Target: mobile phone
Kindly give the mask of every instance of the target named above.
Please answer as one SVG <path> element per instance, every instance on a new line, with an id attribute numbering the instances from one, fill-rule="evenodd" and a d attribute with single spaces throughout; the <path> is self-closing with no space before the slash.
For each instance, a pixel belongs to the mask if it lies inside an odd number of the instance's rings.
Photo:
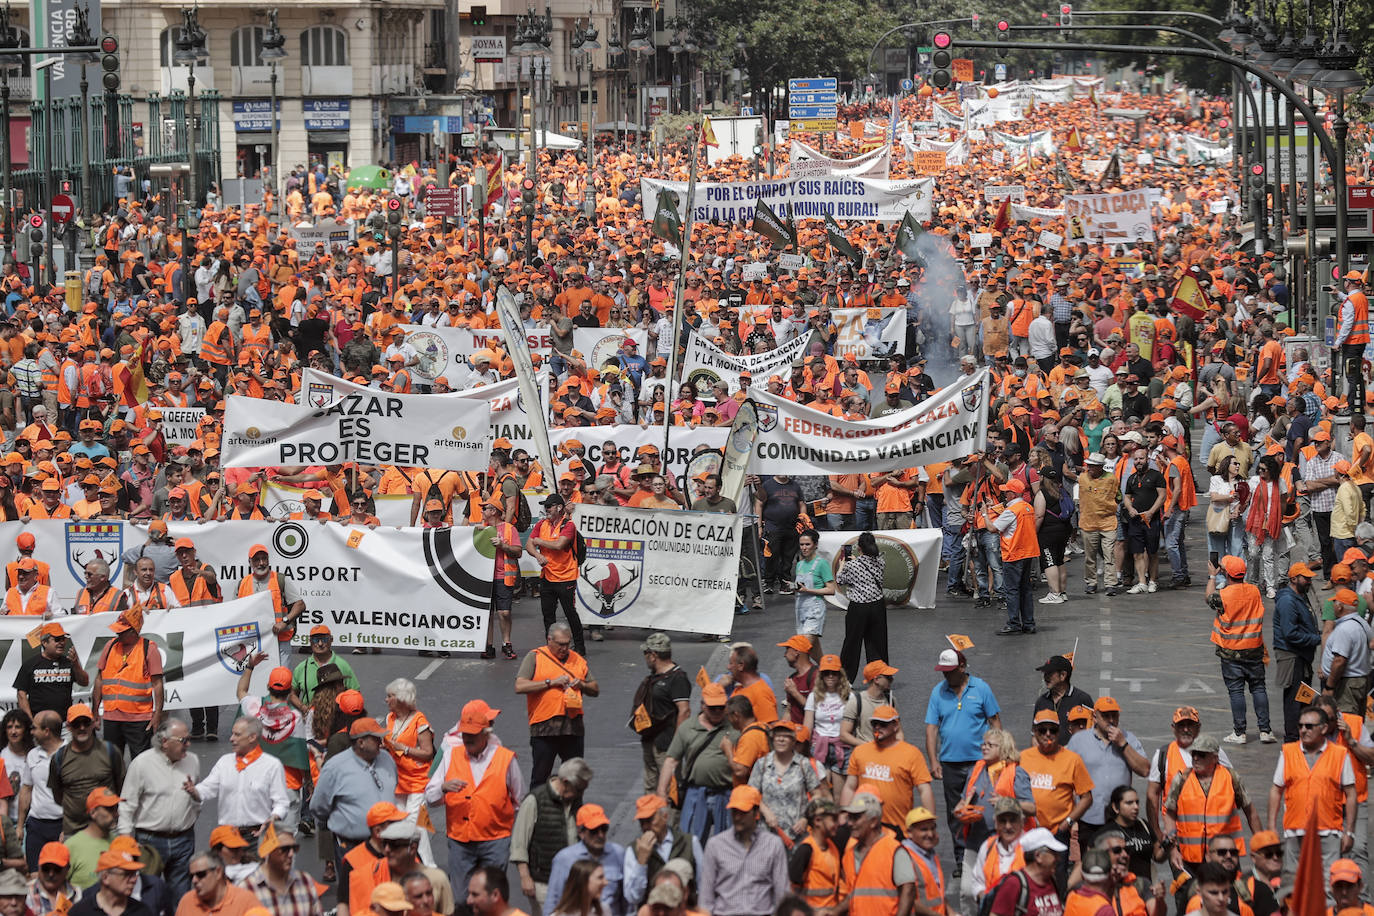
<path id="1" fill-rule="evenodd" d="M 847 560 L 852 558 L 853 554 L 853 545 L 847 544 L 842 546 L 842 555 Z"/>

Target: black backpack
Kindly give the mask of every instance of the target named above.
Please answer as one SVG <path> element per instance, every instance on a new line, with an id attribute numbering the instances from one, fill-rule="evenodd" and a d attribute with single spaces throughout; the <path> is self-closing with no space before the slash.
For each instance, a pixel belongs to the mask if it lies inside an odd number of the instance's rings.
<path id="1" fill-rule="evenodd" d="M 586 560 L 587 552 L 587 546 L 585 540 L 580 532 L 574 528 L 574 553 L 576 561 L 579 566 Z"/>
<path id="2" fill-rule="evenodd" d="M 1015 880 L 1020 884 L 1020 888 L 1015 909 L 1015 916 L 1025 916 L 1028 907 L 1029 891 L 1029 882 L 1020 870 L 1015 870 L 1001 877 L 993 887 L 988 889 L 979 905 L 977 916 L 991 916 L 991 911 L 995 898 L 1002 888 L 1008 881 Z M 995 854 L 995 850 L 989 850 L 990 854 Z"/>

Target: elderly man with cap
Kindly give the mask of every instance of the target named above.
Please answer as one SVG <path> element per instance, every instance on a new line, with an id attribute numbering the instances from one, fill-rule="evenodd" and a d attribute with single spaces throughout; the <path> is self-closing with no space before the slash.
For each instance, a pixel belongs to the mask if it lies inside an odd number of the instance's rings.
<path id="1" fill-rule="evenodd" d="M 1067 846 L 1057 840 L 1052 832 L 1041 826 L 1025 832 L 1020 841 L 1025 864 L 1002 879 L 987 892 L 994 895 L 988 911 L 995 916 L 1057 916 L 1062 910 L 1060 885 L 1064 879 L 1057 877 L 1065 871 L 1062 855 L 1067 852 Z"/>
<path id="2" fill-rule="evenodd" d="M 429 881 L 434 911 L 444 916 L 452 914 L 456 906 L 454 892 L 445 872 L 438 868 L 425 865 L 419 857 L 421 829 L 405 820 L 389 822 L 380 833 L 386 852 L 386 872 L 390 880 L 399 881 L 405 876 L 418 872 L 424 875 Z"/>
<path id="3" fill-rule="evenodd" d="M 953 812 L 964 791 L 970 771 L 982 757 L 981 744 L 984 734 L 991 728 L 1001 729 L 1000 707 L 989 685 L 982 679 L 968 674 L 968 661 L 961 651 L 950 648 L 941 652 L 934 669 L 944 676 L 931 692 L 925 716 L 925 742 L 928 759 L 932 761 L 932 776 L 942 781 L 948 825 L 954 845 L 954 869 L 952 877 L 956 882 L 961 876 L 964 846 L 961 839 L 963 831 Z"/>
<path id="4" fill-rule="evenodd" d="M 168 718 L 155 733 L 152 747 L 131 762 L 124 782 L 119 813 L 119 834 L 132 836 L 155 851 L 164 865 L 163 875 L 177 900 L 191 888 L 188 869 L 195 846 L 194 828 L 201 806 L 182 789 L 185 782 L 199 779 L 199 766 L 197 756 L 188 752 L 188 726 L 177 718 Z"/>
<path id="5" fill-rule="evenodd" d="M 213 851 L 203 850 L 194 854 L 189 863 L 191 876 L 191 889 L 180 897 L 175 916 L 245 916 L 252 909 L 260 906 L 256 897 L 250 892 L 232 882 L 226 873 L 224 862 Z"/>
<path id="6" fill-rule="evenodd" d="M 1033 720 L 1034 745 L 1022 752 L 1019 764 L 1029 775 L 1036 806 L 1036 817 L 1040 826 L 1055 835 L 1061 843 L 1066 844 L 1074 825 L 1093 804 L 1095 786 L 1085 764 L 1078 754 L 1059 743 L 1059 717 L 1053 710 L 1044 709 L 1035 713 Z M 1060 884 L 1067 876 L 1065 859 L 1061 864 Z"/>
<path id="7" fill-rule="evenodd" d="M 1276 686 L 1282 689 L 1285 742 L 1297 741 L 1297 724 L 1303 706 L 1295 700 L 1299 688 L 1312 680 L 1314 652 L 1321 642 L 1321 634 L 1311 603 L 1311 586 L 1316 573 L 1304 562 L 1295 562 L 1288 568 L 1286 586 L 1278 592 L 1274 602 L 1273 645 Z"/>
<path id="8" fill-rule="evenodd" d="M 38 583 L 51 586 L 50 565 L 44 561 L 38 560 L 33 556 L 36 546 L 36 539 L 32 532 L 24 531 L 17 536 L 15 541 L 18 554 L 16 559 L 6 564 L 6 587 L 12 587 L 18 583 L 17 571 L 19 563 L 26 559 L 31 559 L 35 563 Z"/>
<path id="9" fill-rule="evenodd" d="M 993 803 L 994 831 L 982 842 L 973 865 L 964 876 L 960 892 L 976 907 L 980 907 L 983 897 L 989 889 L 996 887 L 1001 877 L 1025 866 L 1025 856 L 1020 844 L 1021 837 L 1024 832 L 1025 814 L 1019 802 L 1015 798 L 997 797 Z"/>
<path id="10" fill-rule="evenodd" d="M 884 807 L 878 796 L 865 787 L 839 809 L 850 818 L 850 837 L 840 861 L 840 892 L 844 898 L 840 904 L 853 916 L 910 916 L 915 898 L 916 867 L 909 853 L 897 838 L 899 831 L 889 831 L 884 824 Z"/>
<path id="11" fill-rule="evenodd" d="M 727 804 L 733 829 L 717 833 L 707 841 L 699 865 L 698 893 L 700 909 L 716 916 L 765 916 L 774 912 L 790 888 L 786 853 L 781 839 L 774 832 L 759 828 L 761 795 L 752 786 L 739 786 L 732 791 Z"/>
<path id="12" fill-rule="evenodd" d="M 239 581 L 235 594 L 241 598 L 265 591 L 270 593 L 274 611 L 273 631 L 277 636 L 280 664 L 289 664 L 289 655 L 296 622 L 305 609 L 305 604 L 294 582 L 271 568 L 271 561 L 267 547 L 261 544 L 253 544 L 248 551 L 250 573 Z"/>
<path id="13" fill-rule="evenodd" d="M 444 804 L 446 831 L 449 842 L 448 872 L 452 888 L 466 887 L 474 868 L 485 864 L 507 869 L 509 863 L 511 839 L 518 804 L 525 794 L 525 784 L 514 752 L 493 738 L 492 725 L 500 710 L 489 707 L 483 700 L 473 699 L 463 705 L 458 726 L 461 742 L 444 741 L 443 757 L 437 761 L 425 790 L 425 801 L 431 805 Z"/>
<path id="14" fill-rule="evenodd" d="M 257 868 L 239 882 L 241 886 L 255 895 L 259 903 L 275 916 L 319 916 L 323 913 L 313 877 L 295 867 L 295 859 L 300 848 L 296 835 L 283 828 L 258 846 L 261 861 Z"/>
<path id="15" fill-rule="evenodd" d="M 79 592 L 72 609 L 72 614 L 118 613 L 128 608 L 128 599 L 122 590 L 113 586 L 110 580 L 110 566 L 104 560 L 96 559 L 85 564 L 84 570 L 85 587 Z"/>
<path id="16" fill-rule="evenodd" d="M 1335 698 L 1337 707 L 1342 711 L 1364 716 L 1370 682 L 1371 664 L 1371 626 L 1361 615 L 1355 613 L 1359 598 L 1353 590 L 1343 587 L 1332 597 L 1337 620 L 1322 646 L 1320 669 L 1322 692 Z"/>
<path id="17" fill-rule="evenodd" d="M 340 863 L 346 851 L 368 839 L 358 828 L 365 826 L 367 813 L 379 802 L 393 803 L 396 794 L 397 772 L 391 754 L 381 752 L 386 731 L 375 718 L 361 717 L 349 726 L 350 749 L 330 757 L 321 768 L 310 801 L 310 810 L 317 822 L 324 821 L 335 838 L 335 861 Z"/>
<path id="18" fill-rule="evenodd" d="M 1034 509 L 1028 501 L 1028 488 L 1021 479 L 1011 478 L 998 487 L 1008 500 L 1006 504 L 995 503 L 986 509 L 986 521 L 999 535 L 1002 564 L 1003 585 L 1007 611 L 1007 621 L 997 634 L 1006 635 L 1036 632 L 1031 576 L 1033 563 L 1039 558 L 1040 552 L 1036 530 Z"/>
<path id="19" fill-rule="evenodd" d="M 1060 728 L 1057 740 L 1061 745 L 1067 743 L 1069 735 L 1069 712 L 1080 706 L 1092 707 L 1094 699 L 1084 691 L 1072 685 L 1073 664 L 1065 655 L 1054 655 L 1035 669 L 1041 673 L 1045 688 L 1037 697 L 1033 705 L 1033 715 L 1045 710 L 1053 712 L 1058 717 Z"/>
<path id="20" fill-rule="evenodd" d="M 45 618 L 65 615 L 66 611 L 62 608 L 50 586 L 42 583 L 39 565 L 32 557 L 24 557 L 10 565 L 17 584 L 8 587 L 5 596 L 4 613 L 9 616 L 31 616 Z"/>
<path id="21" fill-rule="evenodd" d="M 583 758 L 573 758 L 560 764 L 556 774 L 532 789 L 519 804 L 512 830 L 509 861 L 517 866 L 522 890 L 537 912 L 543 908 L 553 859 L 557 852 L 577 841 L 576 813 L 594 772 Z"/>
<path id="22" fill-rule="evenodd" d="M 1353 849 L 1358 802 L 1352 757 L 1348 749 L 1326 738 L 1331 717 L 1321 705 L 1312 705 L 1304 708 L 1299 721 L 1299 741 L 1285 744 L 1276 766 L 1269 791 L 1266 828 L 1278 832 L 1281 824 L 1284 841 L 1284 875 L 1293 875 L 1310 819 L 1315 815 L 1323 862 L 1326 866 Z"/>
<path id="23" fill-rule="evenodd" d="M 1281 885 L 1283 853 L 1281 840 L 1276 832 L 1265 830 L 1253 833 L 1249 845 L 1249 853 L 1251 860 L 1251 871 L 1250 880 L 1257 884 L 1264 884 L 1276 892 Z"/>
<path id="24" fill-rule="evenodd" d="M 70 850 L 60 842 L 53 841 L 45 844 L 37 856 L 37 867 L 30 870 L 34 876 L 30 879 L 26 903 L 29 912 L 36 916 L 47 916 L 58 909 L 59 899 L 65 897 L 67 903 L 74 903 L 80 900 L 83 891 L 69 881 L 70 869 Z"/>
<path id="25" fill-rule="evenodd" d="M 727 696 L 721 684 L 709 683 L 702 688 L 700 713 L 679 725 L 666 753 L 656 794 L 667 800 L 676 775 L 676 796 L 681 812 L 680 822 L 683 830 L 700 838 L 707 838 L 725 828 L 726 802 L 733 783 L 731 760 L 738 733 L 731 727 L 726 715 Z"/>
<path id="26" fill-rule="evenodd" d="M 671 810 L 666 800 L 655 794 L 647 794 L 636 799 L 635 816 L 642 832 L 636 840 L 626 848 L 623 864 L 623 895 L 628 908 L 639 907 L 660 871 L 669 860 L 682 860 L 694 866 L 703 861 L 704 852 L 700 840 L 693 834 L 673 828 L 670 824 Z"/>
<path id="27" fill-rule="evenodd" d="M 1222 739 L 1225 743 L 1242 744 L 1247 742 L 1245 692 L 1248 685 L 1254 706 L 1262 743 L 1276 743 L 1277 739 L 1271 732 L 1268 694 L 1265 684 L 1263 630 L 1264 608 L 1262 596 L 1256 585 L 1245 582 L 1246 564 L 1241 558 L 1227 554 L 1219 563 L 1228 585 L 1205 600 L 1215 613 L 1211 637 L 1230 699 L 1234 730 Z"/>
<path id="28" fill-rule="evenodd" d="M 1172 731 L 1175 739 L 1159 749 L 1151 756 L 1149 772 L 1147 776 L 1146 809 L 1146 822 L 1157 837 L 1162 835 L 1159 816 L 1161 805 L 1176 776 L 1193 767 L 1191 747 L 1200 733 L 1200 714 L 1195 706 L 1182 706 L 1175 709 L 1172 716 Z M 1231 763 L 1224 750 L 1218 752 L 1218 763 L 1229 768 Z"/>
<path id="29" fill-rule="evenodd" d="M 103 736 L 123 752 L 126 747 L 134 758 L 150 746 L 153 733 L 162 721 L 164 705 L 163 662 L 161 652 L 152 641 L 140 635 L 144 614 L 138 610 L 124 610 L 108 627 L 117 636 L 105 645 L 99 656 L 91 692 L 91 706 L 99 711 L 104 721 Z"/>
<path id="30" fill-rule="evenodd" d="M 599 696 L 599 683 L 590 675 L 585 657 L 573 648 L 575 637 L 573 628 L 560 621 L 548 623 L 545 646 L 531 650 L 521 662 L 515 678 L 514 693 L 525 696 L 532 754 L 532 779 L 537 783 L 549 777 L 556 759 L 566 760 L 583 755 L 585 742 L 584 696 Z M 577 613 L 569 608 L 568 612 L 574 620 Z"/>
<path id="31" fill-rule="evenodd" d="M 1161 837 L 1169 848 L 1170 862 L 1178 872 L 1204 861 L 1209 838 L 1224 835 L 1243 843 L 1242 821 L 1254 832 L 1261 826 L 1254 804 L 1249 798 L 1239 775 L 1219 759 L 1220 744 L 1213 735 L 1199 735 L 1190 747 L 1191 766 L 1174 775 L 1167 789 L 1160 811 Z"/>
<path id="32" fill-rule="evenodd" d="M 1092 709 L 1092 727 L 1073 735 L 1066 746 L 1081 758 L 1097 791 L 1093 803 L 1079 818 L 1078 839 L 1080 853 L 1092 844 L 1092 835 L 1106 823 L 1105 808 L 1113 790 L 1120 785 L 1131 786 L 1133 775 L 1146 776 L 1150 768 L 1142 743 L 1133 733 L 1120 727 L 1121 706 L 1117 700 L 1108 695 L 1097 699 Z"/>
<path id="33" fill-rule="evenodd" d="M 924 756 L 919 749 L 901 739 L 900 715 L 894 707 L 884 704 L 875 708 L 868 716 L 873 739 L 854 748 L 851 754 L 846 781 L 841 793 L 841 806 L 847 804 L 864 784 L 883 801 L 883 820 L 899 834 L 906 814 L 911 808 L 915 797 L 921 807 L 933 810 L 935 806 L 930 773 Z"/>
<path id="34" fill-rule="evenodd" d="M 17 707 L 32 717 L 47 709 L 62 715 L 72 704 L 73 685 L 86 686 L 91 681 L 72 642 L 59 622 L 54 620 L 44 623 L 39 629 L 40 651 L 24 658 L 13 684 L 17 692 Z"/>
<path id="35" fill-rule="evenodd" d="M 390 825 L 404 821 L 405 812 L 389 801 L 374 803 L 366 812 L 367 838 L 343 854 L 338 866 L 339 888 L 339 916 L 364 913 L 368 910 L 371 893 L 375 886 L 390 878 L 386 864 L 387 846 L 382 837 L 383 831 Z"/>
<path id="36" fill-rule="evenodd" d="M 338 679 L 345 689 L 360 690 L 360 684 L 349 662 L 332 649 L 332 632 L 326 624 L 315 624 L 309 631 L 309 656 L 295 667 L 292 677 L 292 688 L 303 704 L 309 705 L 312 701 L 316 690 L 322 685 L 327 674 Z M 329 673 L 324 670 L 328 666 L 335 666 Z"/>
<path id="37" fill-rule="evenodd" d="M 641 748 L 644 792 L 653 792 L 657 787 L 666 752 L 678 727 L 690 717 L 691 683 L 686 674 L 673 659 L 671 639 L 665 633 L 655 632 L 647 637 L 641 647 L 648 673 L 638 687 L 632 700 L 631 726 L 638 735 Z"/>
<path id="38" fill-rule="evenodd" d="M 261 746 L 263 724 L 256 716 L 241 716 L 234 722 L 230 735 L 231 750 L 218 759 L 204 780 L 196 784 L 188 777 L 183 782 L 184 790 L 199 804 L 218 799 L 218 815 L 220 822 L 236 826 L 245 839 L 253 841 L 274 821 L 279 822 L 287 817 L 291 802 L 286 787 L 284 767 L 276 757 L 264 753 Z"/>
<path id="39" fill-rule="evenodd" d="M 953 908 L 946 905 L 946 885 L 944 873 L 935 850 L 938 843 L 938 824 L 934 812 L 922 807 L 917 807 L 908 812 L 905 819 L 906 833 L 902 843 L 903 848 L 909 853 L 915 874 L 915 893 L 912 912 L 915 916 L 946 916 Z"/>
<path id="40" fill-rule="evenodd" d="M 550 901 L 560 901 L 572 864 L 584 859 L 590 859 L 598 863 L 604 871 L 605 883 L 601 892 L 602 911 L 605 916 L 623 916 L 627 911 L 622 887 L 625 848 L 619 844 L 608 841 L 609 821 L 603 808 L 595 804 L 584 804 L 579 808 L 576 818 L 579 841 L 557 852 L 553 859 L 546 899 Z"/>
<path id="41" fill-rule="evenodd" d="M 123 853 L 108 850 L 100 854 L 95 866 L 99 882 L 85 891 L 80 899 L 68 912 L 77 916 L 108 916 L 113 913 L 122 916 L 153 916 L 153 911 L 139 899 L 132 896 L 139 884 L 140 864 L 138 860 Z"/>

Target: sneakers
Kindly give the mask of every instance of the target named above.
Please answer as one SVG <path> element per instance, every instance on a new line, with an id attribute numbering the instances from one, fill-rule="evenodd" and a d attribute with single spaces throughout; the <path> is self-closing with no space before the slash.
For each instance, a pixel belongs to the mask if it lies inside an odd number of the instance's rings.
<path id="1" fill-rule="evenodd" d="M 1051 592 L 1039 599 L 1039 603 L 1044 604 L 1062 604 L 1067 600 L 1067 596 L 1062 593 L 1057 593 Z"/>
<path id="2" fill-rule="evenodd" d="M 1085 595 L 1093 595 L 1097 593 L 1098 587 L 1096 583 L 1085 584 Z"/>
<path id="3" fill-rule="evenodd" d="M 1222 738 L 1223 743 L 1242 745 L 1247 743 L 1248 739 L 1246 734 L 1241 732 L 1234 732 Z M 1272 733 L 1269 738 L 1273 738 Z"/>
<path id="4" fill-rule="evenodd" d="M 1142 594 L 1147 593 L 1148 589 L 1147 585 L 1142 582 L 1138 582 L 1125 591 L 1128 594 Z"/>
<path id="5" fill-rule="evenodd" d="M 1157 582 L 1153 579 L 1148 581 L 1147 587 L 1146 589 L 1147 593 L 1156 593 L 1157 589 Z"/>
<path id="6" fill-rule="evenodd" d="M 1276 597 L 1276 590 L 1272 585 L 1266 588 L 1266 597 L 1272 600 Z"/>
<path id="7" fill-rule="evenodd" d="M 1011 635 L 1020 635 L 1024 630 L 1019 626 L 1015 626 L 1010 624 L 1006 624 L 1000 629 L 996 631 L 996 635 L 1002 636 Z"/>
<path id="8" fill-rule="evenodd" d="M 484 650 L 481 652 L 479 658 L 487 660 L 494 659 L 496 656 L 496 652 L 495 647 L 491 644 L 487 644 Z"/>
<path id="9" fill-rule="evenodd" d="M 511 643 L 508 642 L 503 644 L 502 649 L 502 653 L 505 659 L 509 660 L 513 660 L 517 658 L 517 655 Z"/>
<path id="10" fill-rule="evenodd" d="M 1270 731 L 1261 731 L 1259 737 L 1260 742 L 1264 744 L 1271 744 L 1278 743 L 1277 737 Z"/>

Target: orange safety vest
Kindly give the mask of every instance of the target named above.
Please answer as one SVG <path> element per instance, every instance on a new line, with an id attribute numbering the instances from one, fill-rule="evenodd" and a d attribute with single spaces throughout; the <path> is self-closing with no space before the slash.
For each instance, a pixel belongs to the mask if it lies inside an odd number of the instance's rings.
<path id="1" fill-rule="evenodd" d="M 122 602 L 118 600 L 123 594 L 121 590 L 108 586 L 104 594 L 93 602 L 88 589 L 83 588 L 78 596 L 72 614 L 92 614 L 117 611 L 121 609 Z"/>
<path id="2" fill-rule="evenodd" d="M 1000 864 L 1000 853 L 995 845 L 998 839 L 995 834 L 985 839 L 984 865 L 985 893 L 990 893 L 1004 874 L 1025 868 L 1025 857 L 1018 838 L 1009 869 L 1004 872 Z"/>
<path id="3" fill-rule="evenodd" d="M 800 889 L 800 894 L 813 909 L 834 906 L 840 902 L 840 853 L 834 841 L 827 840 L 825 848 L 812 836 L 808 835 L 801 843 L 811 847 L 812 851 L 807 871 Z"/>
<path id="4" fill-rule="evenodd" d="M 569 688 L 553 687 L 536 692 L 526 694 L 528 723 L 532 725 L 563 715 L 581 716 L 580 701 L 574 710 L 568 710 L 568 696 L 570 692 L 577 695 L 579 702 L 581 698 L 580 691 Z M 532 680 L 536 682 L 555 679 L 563 675 L 570 675 L 578 679 L 585 679 L 589 668 L 584 658 L 575 652 L 571 652 L 566 663 L 558 663 L 546 647 L 535 649 L 536 662 Z"/>
<path id="5" fill-rule="evenodd" d="M 1220 647 L 1238 650 L 1258 648 L 1262 646 L 1262 637 L 1264 610 L 1261 594 L 1257 586 L 1242 582 L 1229 585 L 1219 591 L 1224 608 L 1214 619 L 1210 641 Z"/>
<path id="6" fill-rule="evenodd" d="M 1219 765 L 1213 775 L 1210 788 L 1204 790 L 1193 769 L 1188 770 L 1177 803 L 1177 836 L 1180 852 L 1185 861 L 1195 863 L 1204 861 L 1206 845 L 1211 837 L 1218 835 L 1230 835 L 1236 842 L 1241 854 L 1245 854 L 1241 821 L 1235 802 L 1235 791 L 1230 771 Z"/>
<path id="7" fill-rule="evenodd" d="M 1363 292 L 1357 291 L 1350 294 L 1348 299 L 1352 305 L 1354 313 L 1354 319 L 1351 331 L 1346 340 L 1347 344 L 1366 344 L 1370 341 L 1369 330 L 1369 307 L 1367 298 Z"/>
<path id="8" fill-rule="evenodd" d="M 1317 806 L 1317 830 L 1340 831 L 1343 827 L 1344 792 L 1340 784 L 1341 776 L 1348 754 L 1346 748 L 1331 742 L 1327 743 L 1315 766 L 1309 767 L 1299 742 L 1290 742 L 1283 747 L 1284 779 L 1284 831 L 1305 831 L 1311 804 Z"/>
<path id="9" fill-rule="evenodd" d="M 100 667 L 103 703 L 105 714 L 116 711 L 136 716 L 151 716 L 153 709 L 153 685 L 148 673 L 147 656 L 148 640 L 140 637 L 128 654 L 117 658 L 120 643 L 116 640 L 108 643 L 101 657 Z"/>
<path id="10" fill-rule="evenodd" d="M 1002 556 L 1004 561 L 1015 561 L 1038 556 L 1040 552 L 1035 524 L 1034 508 L 1022 498 L 1004 507 L 1018 515 L 1016 523 L 1008 532 L 999 535 Z"/>
<path id="11" fill-rule="evenodd" d="M 69 408 L 73 406 L 74 394 L 67 381 L 67 370 L 68 366 L 78 369 L 78 380 L 79 378 L 79 366 L 73 359 L 65 358 L 58 366 L 56 383 L 57 397 L 60 406 Z"/>
<path id="12" fill-rule="evenodd" d="M 375 887 L 390 880 L 388 861 L 385 853 L 379 857 L 373 854 L 366 840 L 349 851 L 343 858 L 350 865 L 348 899 L 350 911 L 355 914 L 368 914 L 371 910 L 371 894 Z"/>
<path id="13" fill-rule="evenodd" d="M 26 510 L 28 517 L 34 519 L 64 519 L 72 517 L 72 508 L 60 502 L 56 508 L 49 512 L 41 499 L 35 499 Z"/>
<path id="14" fill-rule="evenodd" d="M 480 783 L 475 784 L 465 748 L 460 744 L 452 747 L 449 753 L 446 779 L 460 778 L 466 785 L 459 791 L 445 794 L 447 835 L 457 842 L 480 842 L 508 837 L 513 827 L 516 808 L 511 800 L 506 777 L 508 769 L 516 755 L 505 746 L 497 747 Z"/>
<path id="15" fill-rule="evenodd" d="M 1186 511 L 1196 506 L 1198 502 L 1191 467 L 1187 459 L 1181 455 L 1177 455 L 1169 461 L 1179 471 L 1179 490 L 1174 501 L 1176 509 Z"/>
<path id="16" fill-rule="evenodd" d="M 169 576 L 169 584 L 174 593 L 184 606 L 188 606 L 200 601 L 215 602 L 219 601 L 219 596 L 213 593 L 203 577 L 196 577 L 194 581 L 195 585 L 188 589 L 186 582 L 186 575 L 183 569 L 179 568 Z"/>
<path id="17" fill-rule="evenodd" d="M 286 612 L 286 608 L 281 588 L 280 575 L 277 571 L 273 570 L 269 573 L 268 583 L 272 598 L 274 611 L 274 618 L 277 623 L 283 623 Z M 254 594 L 253 577 L 251 573 L 240 581 L 237 591 L 237 597 L 242 598 Z M 293 627 L 278 634 L 278 642 L 288 642 L 294 635 L 296 629 Z"/>
<path id="18" fill-rule="evenodd" d="M 265 323 L 255 330 L 251 325 L 244 325 L 241 330 L 242 334 L 242 352 L 254 354 L 254 358 L 261 358 L 270 350 L 271 344 L 270 339 L 271 331 L 269 326 Z"/>
<path id="19" fill-rule="evenodd" d="M 947 912 L 945 902 L 943 869 L 937 857 L 934 861 L 934 869 L 929 866 L 922 855 L 911 851 L 908 843 L 903 843 L 907 846 L 911 860 L 915 866 L 916 882 L 916 895 L 915 902 L 942 916 Z"/>
<path id="20" fill-rule="evenodd" d="M 1361 763 L 1351 757 L 1358 803 L 1362 804 L 1368 799 L 1368 775 L 1367 768 Z M 1363 718 L 1359 715 L 1347 713 L 1340 713 L 1350 729 L 1352 743 L 1358 744 L 1362 735 L 1363 727 Z M 1347 746 L 1343 736 L 1338 730 L 1333 739 L 1329 739 L 1343 747 Z"/>
<path id="21" fill-rule="evenodd" d="M 1085 886 L 1079 886 L 1069 893 L 1064 901 L 1063 916 L 1095 916 L 1105 906 L 1111 906 L 1112 900 L 1101 892 L 1090 890 Z"/>
<path id="22" fill-rule="evenodd" d="M 1144 916 L 1147 912 L 1144 901 L 1135 885 L 1136 877 L 1133 873 L 1128 872 L 1123 881 L 1116 889 L 1112 903 L 1114 909 L 1119 916 Z"/>
<path id="23" fill-rule="evenodd" d="M 1287 495 L 1284 502 L 1281 523 L 1286 525 L 1295 521 L 1300 513 L 1300 507 L 1296 495 L 1293 476 L 1295 468 L 1294 464 L 1284 461 L 1280 474 L 1280 479 L 1286 486 Z"/>
<path id="24" fill-rule="evenodd" d="M 58 367 L 59 363 L 49 347 L 44 347 L 37 356 L 41 356 L 45 353 L 53 357 L 52 362 L 40 362 L 41 383 L 44 390 L 56 390 L 58 381 Z"/>
<path id="25" fill-rule="evenodd" d="M 155 581 L 146 601 L 138 599 L 133 586 L 125 590 L 130 608 L 145 610 L 157 610 L 168 609 L 167 591 L 168 587 Z"/>
<path id="26" fill-rule="evenodd" d="M 414 758 L 397 753 L 392 755 L 397 769 L 397 794 L 408 794 L 422 792 L 428 780 L 430 765 L 429 761 L 419 761 Z M 422 727 L 429 724 L 425 716 L 418 711 L 414 711 L 398 732 L 395 713 L 388 713 L 385 724 L 387 732 L 393 744 L 410 748 L 418 747 Z"/>
<path id="27" fill-rule="evenodd" d="M 1162 789 L 1167 793 L 1173 783 L 1175 777 L 1189 768 L 1183 757 L 1176 741 L 1171 741 L 1165 749 Z"/>
<path id="28" fill-rule="evenodd" d="M 216 320 L 210 324 L 202 338 L 201 351 L 201 357 L 205 362 L 217 365 L 227 366 L 230 362 L 229 348 L 224 345 L 224 339 L 228 334 L 228 328 L 222 321 Z"/>
<path id="29" fill-rule="evenodd" d="M 48 611 L 48 601 L 51 590 L 49 586 L 41 584 L 37 584 L 30 593 L 27 600 L 23 599 L 17 586 L 8 589 L 5 599 L 5 613 L 9 616 L 40 616 Z"/>
<path id="30" fill-rule="evenodd" d="M 884 832 L 863 857 L 862 864 L 856 871 L 854 861 L 855 840 L 849 840 L 842 862 L 843 872 L 851 889 L 848 895 L 850 916 L 895 916 L 898 910 L 899 892 L 891 877 L 896 854 L 910 855 L 891 834 Z"/>

